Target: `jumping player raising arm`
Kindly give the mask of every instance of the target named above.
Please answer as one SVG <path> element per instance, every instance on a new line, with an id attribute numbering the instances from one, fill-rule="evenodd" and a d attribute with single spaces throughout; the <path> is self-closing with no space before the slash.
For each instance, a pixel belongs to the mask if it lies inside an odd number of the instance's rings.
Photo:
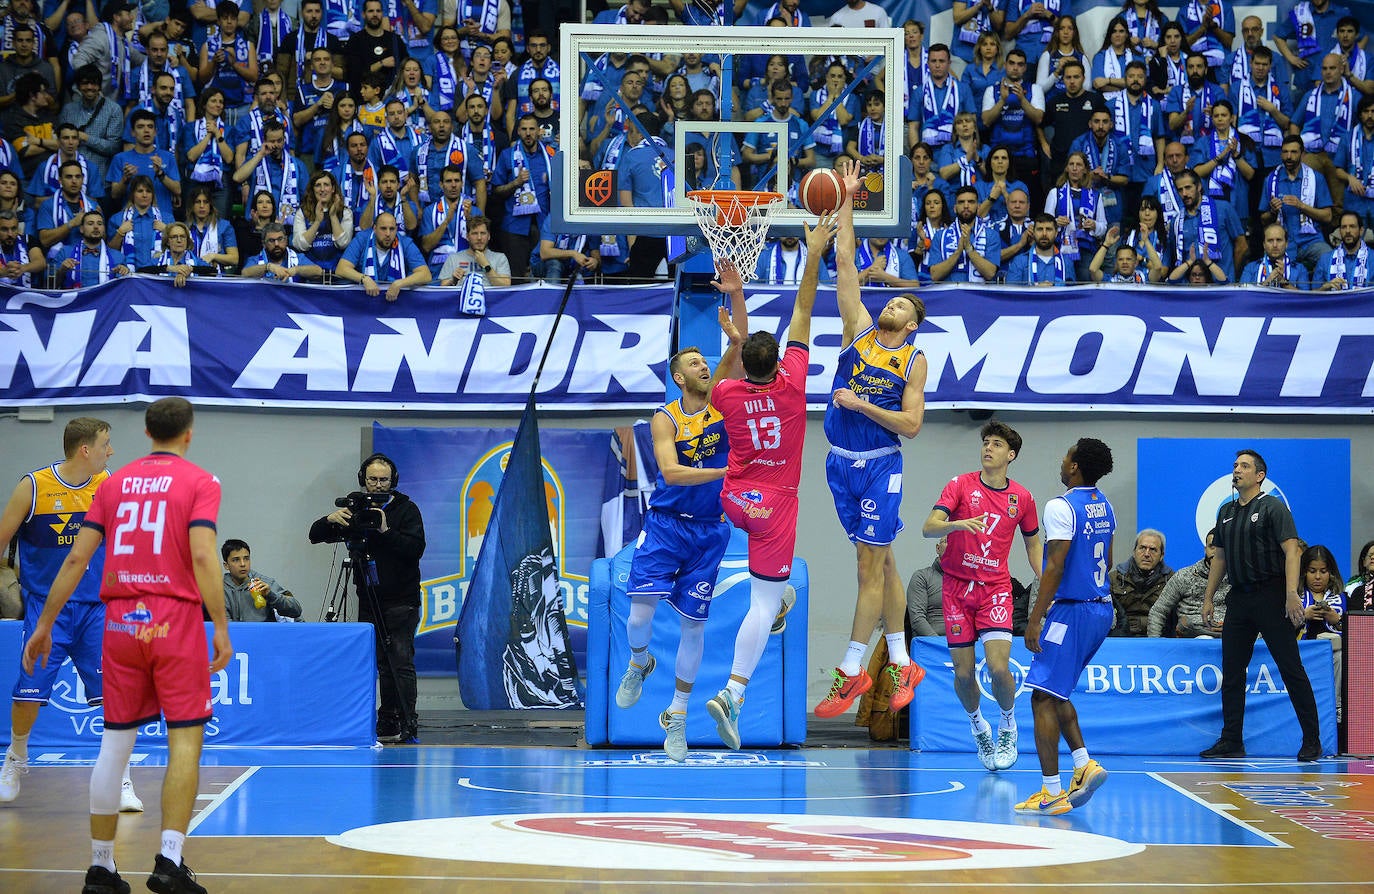
<path id="1" fill-rule="evenodd" d="M 836 245 L 837 300 L 842 323 L 842 343 L 824 428 L 832 447 L 826 461 L 826 475 L 839 519 L 856 550 L 858 587 L 850 640 L 833 676 L 835 683 L 815 711 L 820 718 L 838 716 L 873 685 L 862 664 L 869 640 L 881 618 L 889 659 L 883 670 L 891 682 L 890 709 L 899 710 L 909 703 L 925 671 L 909 659 L 905 638 L 906 595 L 891 546 L 903 526 L 899 513 L 902 495 L 903 461 L 900 439 L 915 437 L 923 422 L 927 359 L 909 341 L 926 315 L 922 300 L 911 294 L 895 295 L 883 308 L 876 323 L 862 303 L 855 257 L 852 198 L 859 185 L 856 168 L 843 158 L 836 164 L 845 186 Z"/>
<path id="2" fill-rule="evenodd" d="M 625 633 L 631 656 L 616 693 L 616 705 L 626 709 L 638 703 L 645 680 L 658 665 L 650 650 L 653 618 L 659 602 L 667 601 L 680 616 L 680 634 L 676 656 L 674 697 L 657 719 L 665 732 L 664 749 L 670 760 L 681 762 L 687 757 L 686 724 L 688 704 L 703 654 L 704 632 L 720 564 L 730 538 L 729 525 L 723 520 L 720 501 L 721 483 L 726 471 L 728 441 L 721 414 L 709 404 L 712 376 L 708 363 L 699 348 L 682 346 L 669 360 L 669 373 L 682 395 L 656 410 L 650 425 L 659 475 L 645 520 L 644 533 L 635 550 L 626 589 L 631 603 Z M 721 260 L 715 288 L 729 295 L 734 320 L 745 327 L 747 315 L 742 281 L 732 261 Z"/>
<path id="3" fill-rule="evenodd" d="M 749 535 L 750 608 L 738 632 L 728 685 L 706 704 L 723 742 L 732 749 L 740 748 L 738 720 L 745 689 L 762 656 L 782 602 L 792 566 L 797 517 L 797 494 L 806 424 L 806 388 L 811 320 L 823 254 L 837 227 L 834 214 L 805 229 L 808 252 L 805 271 L 797 293 L 786 352 L 780 352 L 777 338 L 764 330 L 742 338 L 738 326 L 722 312 L 721 323 L 730 343 L 712 382 L 711 404 L 722 414 L 730 448 L 720 503 L 730 521 Z M 742 366 L 743 378 L 725 378 L 737 362 Z"/>

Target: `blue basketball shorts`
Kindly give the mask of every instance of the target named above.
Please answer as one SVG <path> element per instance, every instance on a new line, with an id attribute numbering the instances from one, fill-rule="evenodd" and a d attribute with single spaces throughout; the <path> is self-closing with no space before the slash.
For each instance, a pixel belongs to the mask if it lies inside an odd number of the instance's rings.
<path id="1" fill-rule="evenodd" d="M 101 672 L 101 650 L 105 612 L 104 603 L 98 602 L 69 602 L 58 616 L 52 632 L 52 647 L 46 667 L 35 665 L 33 674 L 26 674 L 21 667 L 12 694 L 14 700 L 47 704 L 60 669 L 67 657 L 71 657 L 83 684 L 87 703 L 93 706 L 102 703 L 103 683 Z M 22 631 L 22 644 L 27 642 L 43 609 L 44 600 L 32 596 L 26 592 L 26 605 Z"/>
<path id="2" fill-rule="evenodd" d="M 902 498 L 902 454 L 898 452 L 863 460 L 853 460 L 831 452 L 826 458 L 826 476 L 840 523 L 851 541 L 876 546 L 890 545 L 904 527 L 899 515 Z"/>
<path id="3" fill-rule="evenodd" d="M 1081 674 L 1111 630 L 1114 618 L 1113 604 L 1109 601 L 1074 601 L 1060 600 L 1052 604 L 1045 619 L 1040 637 L 1042 651 L 1034 656 L 1026 680 L 1027 686 L 1067 700 L 1073 691 Z"/>
<path id="4" fill-rule="evenodd" d="M 651 510 L 646 516 L 643 536 L 633 556 L 627 590 L 629 597 L 668 599 L 673 608 L 686 618 L 700 620 L 707 618 L 721 562 L 730 538 L 730 526 L 722 520 L 689 519 Z"/>

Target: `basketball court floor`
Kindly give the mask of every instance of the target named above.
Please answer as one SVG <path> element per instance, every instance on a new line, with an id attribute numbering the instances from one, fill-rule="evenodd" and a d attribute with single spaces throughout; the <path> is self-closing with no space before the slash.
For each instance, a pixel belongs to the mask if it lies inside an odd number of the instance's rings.
<path id="1" fill-rule="evenodd" d="M 741 752 L 693 751 L 684 765 L 671 765 L 659 752 L 538 745 L 432 745 L 362 749 L 208 749 L 204 756 L 198 807 L 187 844 L 187 860 L 211 892 L 590 891 L 756 890 L 839 891 L 972 890 L 1374 892 L 1374 762 L 1333 759 L 1310 765 L 1270 758 L 1211 764 L 1182 758 L 1101 756 L 1112 776 L 1087 806 L 1057 818 L 1018 817 L 1011 806 L 1040 786 L 1038 768 L 1028 754 L 1010 772 L 986 773 L 972 754 L 918 753 L 891 747 L 843 747 Z M 91 754 L 36 750 L 18 801 L 0 806 L 0 892 L 70 892 L 79 890 L 89 853 L 85 811 Z M 120 871 L 137 891 L 142 889 L 159 837 L 156 797 L 166 754 L 140 747 L 132 774 L 149 812 L 122 816 L 117 851 Z M 862 744 L 863 731 L 850 730 L 849 743 Z"/>

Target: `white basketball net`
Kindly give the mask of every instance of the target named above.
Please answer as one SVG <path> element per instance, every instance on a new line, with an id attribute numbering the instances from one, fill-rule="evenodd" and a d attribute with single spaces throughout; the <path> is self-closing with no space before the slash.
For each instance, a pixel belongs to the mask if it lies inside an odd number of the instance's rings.
<path id="1" fill-rule="evenodd" d="M 689 195 L 687 200 L 693 209 L 699 226 L 708 243 L 715 260 L 728 259 L 733 262 L 743 282 L 747 283 L 755 279 L 756 266 L 767 236 L 773 213 L 785 207 L 786 199 L 780 195 L 775 199 L 751 204 L 734 197 L 707 200 Z M 743 221 L 736 225 L 729 221 Z"/>

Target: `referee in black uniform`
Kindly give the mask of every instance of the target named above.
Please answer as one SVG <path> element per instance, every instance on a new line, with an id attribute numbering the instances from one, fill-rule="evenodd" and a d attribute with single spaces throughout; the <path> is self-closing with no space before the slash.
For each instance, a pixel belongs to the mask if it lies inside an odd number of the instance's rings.
<path id="1" fill-rule="evenodd" d="M 1221 507 L 1213 533 L 1216 554 L 1209 570 L 1202 613 L 1204 622 L 1211 624 L 1214 595 L 1225 574 L 1229 574 L 1231 588 L 1222 635 L 1222 695 L 1223 727 L 1219 741 L 1199 755 L 1204 759 L 1244 757 L 1243 730 L 1247 672 L 1258 634 L 1262 634 L 1280 672 L 1304 735 L 1297 760 L 1314 761 L 1321 756 L 1318 714 L 1311 684 L 1300 659 L 1295 630 L 1303 623 L 1303 610 L 1298 590 L 1301 548 L 1292 514 L 1282 500 L 1259 491 L 1268 469 L 1263 457 L 1252 449 L 1238 451 L 1233 467 L 1233 485 L 1239 496 Z"/>

